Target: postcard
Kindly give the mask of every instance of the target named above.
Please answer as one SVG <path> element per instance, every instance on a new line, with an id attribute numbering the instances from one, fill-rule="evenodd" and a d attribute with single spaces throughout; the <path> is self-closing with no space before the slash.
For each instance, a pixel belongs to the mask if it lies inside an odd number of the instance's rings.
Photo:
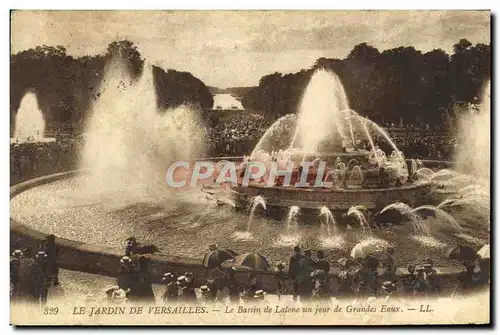
<path id="1" fill-rule="evenodd" d="M 12 10 L 11 15 L 10 92 L 10 273 L 11 325 L 325 325 L 340 326 L 490 324 L 490 168 L 490 93 L 491 71 L 490 11 L 50 11 Z"/>

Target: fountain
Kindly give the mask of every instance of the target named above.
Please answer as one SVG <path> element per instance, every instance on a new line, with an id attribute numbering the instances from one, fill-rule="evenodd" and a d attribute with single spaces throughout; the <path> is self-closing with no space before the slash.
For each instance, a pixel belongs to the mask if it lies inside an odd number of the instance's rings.
<path id="1" fill-rule="evenodd" d="M 50 140 L 50 139 L 45 140 L 44 136 L 45 128 L 45 121 L 42 113 L 39 107 L 37 97 L 34 92 L 28 92 L 23 97 L 16 115 L 15 130 L 13 141 L 20 143 L 25 142 L 40 142 Z"/>
<path id="2" fill-rule="evenodd" d="M 258 206 L 261 206 L 265 211 L 266 209 L 266 203 L 263 197 L 259 196 L 254 196 L 250 201 L 248 206 L 249 210 L 249 217 L 246 230 L 248 233 L 251 229 L 251 226 L 254 215 L 254 213 Z"/>
<path id="3" fill-rule="evenodd" d="M 117 58 L 107 66 L 104 79 L 101 84 L 99 98 L 92 106 L 87 121 L 80 161 L 81 168 L 90 172 L 90 179 L 85 181 L 85 186 L 90 189 L 114 188 L 118 190 L 129 187 L 157 184 L 163 185 L 165 171 L 169 164 L 176 160 L 192 158 L 203 154 L 203 131 L 196 112 L 185 105 L 162 112 L 156 105 L 156 95 L 153 80 L 152 69 L 146 65 L 139 79 L 132 78 L 126 64 Z"/>
<path id="4" fill-rule="evenodd" d="M 320 209 L 320 213 L 319 215 L 321 226 L 325 229 L 327 234 L 326 233 L 327 237 L 331 237 L 333 232 L 333 235 L 337 235 L 337 223 L 331 211 L 326 206 L 322 206 Z"/>
<path id="5" fill-rule="evenodd" d="M 294 206 L 290 207 L 288 215 L 286 221 L 286 228 L 288 233 L 292 232 L 296 232 L 299 226 L 298 221 L 298 216 L 300 212 L 300 208 L 297 206 Z"/>
<path id="6" fill-rule="evenodd" d="M 352 217 L 356 219 L 361 227 L 365 230 L 370 230 L 371 228 L 368 219 L 365 215 L 366 212 L 368 216 L 367 210 L 365 207 L 357 205 L 358 206 L 353 206 L 348 210 L 347 215 L 348 217 Z"/>
<path id="7" fill-rule="evenodd" d="M 248 162 L 260 162 L 267 166 L 277 161 L 282 172 L 291 164 L 292 170 L 291 185 L 285 185 L 265 179 L 267 186 L 255 183 L 245 187 L 235 186 L 236 201 L 243 209 L 251 198 L 259 194 L 264 194 L 269 208 L 268 215 L 281 217 L 287 215 L 287 209 L 293 206 L 302 207 L 301 215 L 315 215 L 317 209 L 325 206 L 336 214 L 348 211 L 353 205 L 362 205 L 370 210 L 379 209 L 398 200 L 414 205 L 423 204 L 431 189 L 431 182 L 423 180 L 413 181 L 410 176 L 404 155 L 381 127 L 350 109 L 346 93 L 338 76 L 332 72 L 320 69 L 313 74 L 303 96 L 297 116 L 289 115 L 280 118 L 266 131 L 249 157 Z M 311 164 L 304 183 L 301 175 L 306 162 Z"/>

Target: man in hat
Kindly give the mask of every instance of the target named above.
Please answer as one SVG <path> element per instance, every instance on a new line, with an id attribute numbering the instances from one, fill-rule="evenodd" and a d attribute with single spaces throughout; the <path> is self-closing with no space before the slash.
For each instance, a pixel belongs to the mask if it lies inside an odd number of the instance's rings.
<path id="1" fill-rule="evenodd" d="M 296 301 L 299 294 L 299 288 L 298 290 L 299 283 L 298 279 L 300 270 L 300 260 L 304 257 L 301 253 L 301 250 L 299 246 L 295 246 L 294 249 L 294 253 L 290 258 L 289 265 L 289 269 L 288 276 L 292 279 L 293 283 L 293 300 Z"/>
<path id="2" fill-rule="evenodd" d="M 48 290 L 50 283 L 48 275 L 47 259 L 47 255 L 44 251 L 40 251 L 36 253 L 34 266 L 32 274 L 32 278 L 34 283 L 33 287 L 35 291 L 36 302 L 41 304 L 43 306 L 46 304 L 48 295 Z"/>
<path id="3" fill-rule="evenodd" d="M 47 267 L 49 279 L 49 285 L 53 282 L 55 286 L 59 285 L 58 270 L 57 260 L 59 256 L 59 248 L 55 242 L 55 235 L 51 234 L 44 239 L 43 245 L 43 250 L 47 255 Z"/>
<path id="4" fill-rule="evenodd" d="M 164 302 L 165 301 L 169 301 L 169 302 L 178 300 L 179 290 L 178 281 L 177 283 L 176 276 L 170 272 L 163 275 L 162 282 L 166 284 L 166 289 L 163 295 Z"/>
<path id="5" fill-rule="evenodd" d="M 402 278 L 403 284 L 403 289 L 405 293 L 413 293 L 415 289 L 417 280 L 417 276 L 415 273 L 416 268 L 415 265 L 410 264 L 407 268 L 408 274 L 403 276 Z"/>
<path id="6" fill-rule="evenodd" d="M 179 277 L 178 280 L 180 288 L 180 299 L 186 302 L 191 302 L 196 301 L 196 295 L 195 293 L 193 279 L 194 275 L 190 272 L 186 272 L 185 275 Z"/>
<path id="7" fill-rule="evenodd" d="M 254 294 L 253 298 L 255 299 L 256 303 L 261 304 L 267 304 L 267 300 L 265 299 L 266 295 L 266 292 L 262 290 L 257 290 Z"/>
<path id="8" fill-rule="evenodd" d="M 423 266 L 422 265 L 418 265 L 415 269 L 416 273 L 416 277 L 415 294 L 418 295 L 424 295 L 429 291 L 429 287 L 427 282 L 426 279 L 425 270 Z"/>
<path id="9" fill-rule="evenodd" d="M 429 288 L 429 293 L 433 294 L 437 294 L 441 291 L 440 279 L 436 271 L 433 267 L 433 263 L 430 259 L 429 262 L 423 264 L 425 280 L 427 284 L 428 290 Z"/>
<path id="10" fill-rule="evenodd" d="M 119 288 L 125 290 L 123 291 L 128 291 L 127 298 L 132 301 L 137 301 L 140 297 L 140 288 L 139 290 L 140 283 L 139 276 L 137 271 L 130 257 L 128 256 L 123 256 L 120 260 L 120 267 L 118 276 L 117 280 L 117 284 Z"/>
<path id="11" fill-rule="evenodd" d="M 129 257 L 131 256 L 131 255 L 136 253 L 136 249 L 138 245 L 137 241 L 135 237 L 130 237 L 126 240 L 126 244 L 125 255 Z"/>
<path id="12" fill-rule="evenodd" d="M 213 296 L 210 294 L 210 290 L 207 285 L 202 285 L 200 288 L 200 290 L 202 298 L 202 304 L 208 304 L 213 302 L 215 300 L 211 297 Z"/>
<path id="13" fill-rule="evenodd" d="M 312 258 L 312 251 L 308 249 L 304 251 L 304 257 L 300 260 L 299 265 L 299 275 L 298 279 L 299 283 L 299 293 L 301 301 L 308 301 L 311 297 L 312 293 L 313 285 L 311 274 L 316 268 L 316 264 Z"/>
<path id="14" fill-rule="evenodd" d="M 382 291 L 386 298 L 387 299 L 388 299 L 395 294 L 395 291 L 396 287 L 394 283 L 390 281 L 384 281 L 382 285 Z"/>
<path id="15" fill-rule="evenodd" d="M 23 254 L 21 250 L 17 249 L 12 254 L 12 256 L 10 260 L 10 279 L 11 293 L 11 297 L 16 297 L 18 293 L 18 286 L 20 279 L 20 273 L 21 261 Z"/>

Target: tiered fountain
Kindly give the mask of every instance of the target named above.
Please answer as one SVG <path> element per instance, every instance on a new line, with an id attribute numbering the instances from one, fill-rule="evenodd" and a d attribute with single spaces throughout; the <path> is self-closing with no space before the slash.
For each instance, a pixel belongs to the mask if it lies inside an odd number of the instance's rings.
<path id="1" fill-rule="evenodd" d="M 247 164 L 256 161 L 264 162 L 277 161 L 279 166 L 293 165 L 296 178 L 289 186 L 270 185 L 262 181 L 252 183 L 247 187 L 235 187 L 237 202 L 244 209 L 248 201 L 258 194 L 266 200 L 268 212 L 281 216 L 285 215 L 289 207 L 299 206 L 303 213 L 317 213 L 323 206 L 334 212 L 346 212 L 356 204 L 370 210 L 379 210 L 396 201 L 402 201 L 413 206 L 424 203 L 431 190 L 429 181 L 418 181 L 411 178 L 405 158 L 384 130 L 375 123 L 351 110 L 343 87 L 337 75 L 325 70 L 318 70 L 313 75 L 305 91 L 299 110 L 298 116 L 288 115 L 276 121 L 263 136 L 253 152 L 247 159 Z M 298 187 L 295 183 L 300 177 L 301 171 L 298 167 L 304 162 L 313 162 L 306 179 L 312 185 L 307 187 Z M 326 169 L 323 180 L 332 182 L 331 188 L 313 186 L 317 176 L 320 162 L 326 162 Z"/>

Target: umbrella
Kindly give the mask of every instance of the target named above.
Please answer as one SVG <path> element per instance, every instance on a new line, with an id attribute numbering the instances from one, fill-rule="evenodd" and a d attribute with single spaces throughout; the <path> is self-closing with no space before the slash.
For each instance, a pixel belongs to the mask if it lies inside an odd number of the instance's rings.
<path id="1" fill-rule="evenodd" d="M 225 261 L 232 259 L 234 259 L 235 256 L 226 250 L 220 249 L 216 249 L 218 250 L 214 250 L 207 254 L 205 256 L 202 263 L 207 269 L 212 269 L 218 267 Z"/>
<path id="2" fill-rule="evenodd" d="M 460 261 L 473 261 L 478 257 L 475 250 L 469 247 L 460 245 L 447 250 L 446 256 L 450 259 L 454 259 Z"/>
<path id="3" fill-rule="evenodd" d="M 266 258 L 260 254 L 254 253 L 245 253 L 247 254 L 240 255 L 236 257 L 236 262 L 239 266 L 243 266 L 256 269 L 262 270 L 266 270 L 271 267 L 270 266 L 270 265 Z"/>
<path id="4" fill-rule="evenodd" d="M 369 255 L 377 254 L 386 250 L 387 245 L 383 241 L 377 240 L 366 240 L 355 245 L 351 251 L 350 256 L 352 259 L 364 258 Z"/>
<path id="5" fill-rule="evenodd" d="M 234 257 L 236 257 L 238 254 L 234 251 L 231 249 L 225 248 L 220 250 L 225 251 L 232 255 Z"/>
<path id="6" fill-rule="evenodd" d="M 477 253 L 477 255 L 481 257 L 483 259 L 490 259 L 490 244 L 485 244 Z"/>

